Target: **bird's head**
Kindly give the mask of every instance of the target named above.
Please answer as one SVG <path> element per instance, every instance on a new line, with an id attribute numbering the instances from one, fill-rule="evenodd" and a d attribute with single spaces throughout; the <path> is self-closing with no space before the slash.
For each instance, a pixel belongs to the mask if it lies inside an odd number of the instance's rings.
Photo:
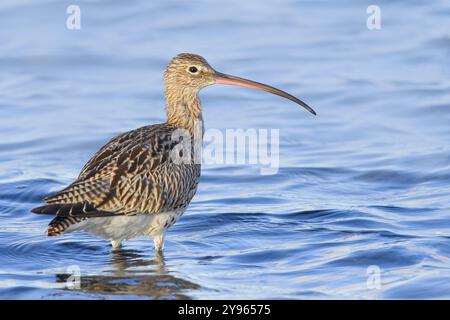
<path id="1" fill-rule="evenodd" d="M 204 58 L 196 54 L 182 53 L 173 58 L 169 64 L 164 74 L 165 83 L 176 87 L 180 90 L 187 88 L 197 91 L 207 86 L 215 83 L 215 71 Z"/>
<path id="2" fill-rule="evenodd" d="M 315 115 L 315 111 L 305 103 L 299 99 L 281 90 L 261 83 L 238 77 L 222 73 L 214 70 L 204 58 L 196 54 L 182 53 L 173 58 L 169 64 L 164 74 L 165 83 L 169 90 L 188 90 L 196 92 L 209 85 L 218 84 L 232 85 L 261 90 L 286 98 L 298 104 L 310 112 Z"/>

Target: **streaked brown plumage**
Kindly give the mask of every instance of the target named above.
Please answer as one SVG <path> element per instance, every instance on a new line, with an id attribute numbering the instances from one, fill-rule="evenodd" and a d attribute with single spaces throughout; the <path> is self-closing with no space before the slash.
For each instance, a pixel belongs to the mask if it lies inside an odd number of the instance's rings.
<path id="1" fill-rule="evenodd" d="M 227 75 L 217 72 L 201 56 L 190 54 L 180 54 L 171 61 L 164 74 L 167 118 L 165 123 L 147 126 L 119 135 L 102 147 L 83 168 L 77 180 L 66 188 L 46 198 L 46 205 L 32 209 L 33 213 L 50 214 L 57 216 L 49 223 L 48 236 L 56 236 L 70 230 L 83 230 L 110 239 L 115 247 L 120 245 L 121 241 L 143 234 L 153 236 L 157 250 L 162 250 L 165 232 L 183 213 L 195 194 L 200 177 L 200 164 L 195 156 L 195 142 L 201 143 L 203 126 L 202 111 L 198 93 L 202 88 L 215 83 L 231 84 L 260 89 L 285 97 L 297 103 L 314 113 L 312 109 L 303 102 L 280 90 L 252 81 Z M 186 138 L 192 139 L 186 150 Z M 191 152 L 189 158 L 182 154 L 187 151 Z"/>

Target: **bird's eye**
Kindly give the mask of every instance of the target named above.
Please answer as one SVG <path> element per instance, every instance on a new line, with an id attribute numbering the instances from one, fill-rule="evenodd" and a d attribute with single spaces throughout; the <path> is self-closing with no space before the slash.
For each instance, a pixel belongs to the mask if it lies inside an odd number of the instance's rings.
<path id="1" fill-rule="evenodd" d="M 197 67 L 193 66 L 190 66 L 192 67 L 188 67 L 190 68 L 188 69 L 190 73 L 197 73 L 198 71 Z"/>

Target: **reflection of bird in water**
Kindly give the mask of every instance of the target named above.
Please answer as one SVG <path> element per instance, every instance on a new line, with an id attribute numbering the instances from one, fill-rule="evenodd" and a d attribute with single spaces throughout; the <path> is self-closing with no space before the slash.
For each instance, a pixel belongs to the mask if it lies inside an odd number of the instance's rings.
<path id="1" fill-rule="evenodd" d="M 81 272 L 80 283 L 80 290 L 86 293 L 104 295 L 144 296 L 155 299 L 189 299 L 191 298 L 183 292 L 187 290 L 199 289 L 200 286 L 189 281 L 179 278 L 170 275 L 165 268 L 164 257 L 162 253 L 156 253 L 154 259 L 146 260 L 139 252 L 132 250 L 113 250 L 111 262 L 113 270 L 104 275 L 84 275 Z M 56 274 L 58 283 L 65 283 L 71 278 L 71 274 Z"/>
<path id="2" fill-rule="evenodd" d="M 167 272 L 165 268 L 165 261 L 163 252 L 156 252 L 153 259 L 143 259 L 143 257 L 138 251 L 132 250 L 127 250 L 120 249 L 114 250 L 112 252 L 111 264 L 115 267 L 111 271 L 114 276 L 121 276 L 131 269 L 135 270 L 141 268 L 145 268 L 144 271 L 148 273 L 149 267 L 154 267 L 151 271 L 156 274 L 165 275 Z"/>
<path id="3" fill-rule="evenodd" d="M 281 90 L 256 82 L 215 71 L 203 57 L 191 54 L 181 54 L 172 59 L 164 74 L 167 117 L 166 123 L 147 126 L 125 133 L 113 139 L 98 151 L 82 170 L 77 180 L 65 189 L 45 199 L 48 204 L 31 210 L 36 213 L 57 215 L 49 224 L 48 236 L 56 236 L 68 231 L 84 230 L 92 234 L 111 240 L 113 247 L 119 247 L 123 240 L 142 235 L 150 235 L 154 240 L 155 248 L 159 251 L 163 249 L 165 232 L 184 212 L 196 192 L 200 177 L 200 164 L 197 146 L 201 146 L 203 131 L 202 110 L 198 94 L 201 89 L 212 84 L 221 84 L 234 85 L 263 90 L 286 98 L 298 104 L 314 114 L 314 110 L 297 98 Z"/>

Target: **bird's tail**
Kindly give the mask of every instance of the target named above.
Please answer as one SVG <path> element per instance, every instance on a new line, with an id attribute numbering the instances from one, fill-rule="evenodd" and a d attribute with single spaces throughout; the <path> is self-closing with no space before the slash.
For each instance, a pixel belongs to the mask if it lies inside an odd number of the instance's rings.
<path id="1" fill-rule="evenodd" d="M 63 234 L 69 227 L 78 223 L 88 218 L 78 217 L 56 217 L 49 223 L 48 227 L 48 231 L 47 232 L 48 236 L 57 236 Z"/>

